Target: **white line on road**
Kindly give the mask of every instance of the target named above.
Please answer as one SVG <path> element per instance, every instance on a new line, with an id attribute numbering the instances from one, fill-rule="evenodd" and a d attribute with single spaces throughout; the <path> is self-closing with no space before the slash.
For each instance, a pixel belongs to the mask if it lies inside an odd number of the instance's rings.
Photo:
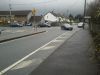
<path id="1" fill-rule="evenodd" d="M 42 49 L 43 50 L 47 50 L 55 48 L 55 46 L 47 46 Z"/>
<path id="2" fill-rule="evenodd" d="M 31 56 L 32 55 L 34 54 L 48 45 L 53 42 L 53 41 L 66 34 L 68 32 L 66 32 L 62 34 L 51 41 L 39 48 L 27 55 L 18 61 L 14 63 L 0 72 L 0 75 L 2 75 L 14 67 L 18 64 L 20 63 Z"/>

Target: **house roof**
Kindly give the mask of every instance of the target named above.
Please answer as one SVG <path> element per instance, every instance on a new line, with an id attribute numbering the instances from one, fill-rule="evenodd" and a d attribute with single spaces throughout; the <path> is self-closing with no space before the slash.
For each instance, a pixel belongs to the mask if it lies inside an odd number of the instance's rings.
<path id="1" fill-rule="evenodd" d="M 26 15 L 30 12 L 32 11 L 30 10 L 15 10 L 17 11 L 12 11 L 12 15 Z M 10 13 L 10 11 L 0 11 L 0 15 L 9 15 Z"/>
<path id="2" fill-rule="evenodd" d="M 53 11 L 51 12 L 50 13 L 57 17 L 64 17 L 64 16 L 58 13 L 54 13 Z"/>
<path id="3" fill-rule="evenodd" d="M 53 12 L 49 12 L 52 14 L 57 17 L 59 16 L 59 15 Z"/>

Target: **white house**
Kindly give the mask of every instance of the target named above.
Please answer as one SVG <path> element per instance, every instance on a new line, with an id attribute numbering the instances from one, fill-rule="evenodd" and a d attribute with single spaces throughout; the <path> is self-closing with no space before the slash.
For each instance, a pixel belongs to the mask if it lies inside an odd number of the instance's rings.
<path id="1" fill-rule="evenodd" d="M 47 14 L 43 16 L 42 21 L 43 23 L 43 21 L 54 22 L 58 22 L 59 20 L 60 19 L 56 16 L 58 15 L 52 12 L 50 12 L 48 13 Z"/>
<path id="2" fill-rule="evenodd" d="M 46 14 L 42 17 L 41 23 L 47 22 L 48 21 L 50 23 L 56 23 L 54 22 L 58 23 L 56 22 L 62 22 L 66 21 L 69 22 L 69 20 L 70 19 L 66 18 L 60 14 L 57 14 L 53 12 L 50 12 Z"/>

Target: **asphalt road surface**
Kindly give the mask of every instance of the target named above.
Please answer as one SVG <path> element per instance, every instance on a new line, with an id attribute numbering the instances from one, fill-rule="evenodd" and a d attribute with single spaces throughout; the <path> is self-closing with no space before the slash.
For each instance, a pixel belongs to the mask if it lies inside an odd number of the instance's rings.
<path id="1" fill-rule="evenodd" d="M 54 52 L 42 63 L 30 74 L 28 75 L 100 75 L 98 72 L 98 68 L 96 64 L 95 65 L 91 59 L 90 61 L 90 57 L 88 55 L 88 51 L 91 45 L 91 38 L 88 32 L 88 30 L 84 30 L 82 29 L 76 33 L 75 34 L 75 35 L 68 40 L 58 48 L 57 48 L 55 52 Z"/>
<path id="2" fill-rule="evenodd" d="M 60 27 L 52 27 L 50 28 L 46 28 L 46 32 L 44 33 L 38 34 L 31 36 L 18 39 L 10 41 L 3 43 L 0 44 L 0 61 L 1 59 L 0 64 L 0 71 L 4 70 L 6 68 L 16 62 L 21 59 L 27 55 L 40 47 L 49 42 L 55 38 L 66 32 L 67 33 L 68 32 L 68 34 L 74 34 L 70 32 L 73 32 L 71 31 L 66 31 L 60 29 Z M 79 29 L 75 26 L 74 25 L 74 30 L 73 31 L 78 30 Z"/>

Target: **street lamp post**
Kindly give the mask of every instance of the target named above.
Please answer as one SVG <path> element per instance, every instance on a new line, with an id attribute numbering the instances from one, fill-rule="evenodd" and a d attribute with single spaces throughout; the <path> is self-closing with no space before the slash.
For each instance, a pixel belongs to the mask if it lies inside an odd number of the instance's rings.
<path id="1" fill-rule="evenodd" d="M 84 12 L 83 23 L 83 30 L 84 28 L 85 22 L 86 10 L 86 0 L 85 0 L 84 7 Z"/>

